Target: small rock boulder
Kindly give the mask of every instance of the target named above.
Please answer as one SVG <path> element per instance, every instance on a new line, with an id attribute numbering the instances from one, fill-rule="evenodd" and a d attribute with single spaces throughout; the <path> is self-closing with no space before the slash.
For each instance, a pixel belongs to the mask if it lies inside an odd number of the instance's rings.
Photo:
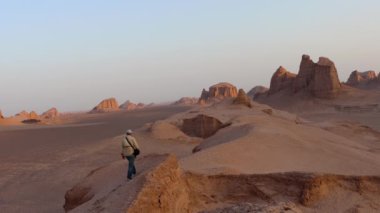
<path id="1" fill-rule="evenodd" d="M 210 87 L 208 92 L 204 88 L 201 95 L 201 96 L 198 101 L 199 104 L 204 104 L 221 101 L 222 100 L 226 98 L 232 98 L 237 97 L 237 88 L 233 85 L 229 83 L 223 82 L 224 83 L 219 83 Z"/>
<path id="2" fill-rule="evenodd" d="M 244 105 L 250 108 L 252 107 L 251 101 L 249 97 L 247 95 L 243 89 L 239 89 L 239 90 L 237 97 L 234 99 L 233 103 L 235 104 Z"/>
<path id="3" fill-rule="evenodd" d="M 117 100 L 114 98 L 110 98 L 102 101 L 95 107 L 93 109 L 91 112 L 107 112 L 116 111 L 120 108 L 119 107 Z"/>

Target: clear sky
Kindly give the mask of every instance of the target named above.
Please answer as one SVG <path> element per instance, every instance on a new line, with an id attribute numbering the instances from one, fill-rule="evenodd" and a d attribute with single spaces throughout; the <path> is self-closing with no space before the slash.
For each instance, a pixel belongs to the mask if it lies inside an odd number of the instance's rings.
<path id="1" fill-rule="evenodd" d="M 35 110 L 39 113 L 55 105 L 61 111 L 89 110 L 101 100 L 108 97 L 116 97 L 120 103 L 129 99 L 135 102 L 163 102 L 175 100 L 183 96 L 199 96 L 202 88 L 207 88 L 216 82 L 227 81 L 247 90 L 256 85 L 268 86 L 272 73 L 281 65 L 296 73 L 303 53 L 309 54 L 316 62 L 319 56 L 326 56 L 334 61 L 338 69 L 340 80 L 345 81 L 352 70 L 380 70 L 380 1 L 360 0 L 330 1 L 272 0 L 260 1 L 250 0 L 205 0 L 177 1 L 153 0 L 149 1 L 60 0 L 8 1 L 0 0 L 0 108 L 7 116 L 22 110 Z"/>

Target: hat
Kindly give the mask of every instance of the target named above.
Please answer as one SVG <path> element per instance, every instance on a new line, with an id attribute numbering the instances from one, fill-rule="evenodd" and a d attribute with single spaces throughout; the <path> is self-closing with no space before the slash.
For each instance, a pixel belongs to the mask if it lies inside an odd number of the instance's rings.
<path id="1" fill-rule="evenodd" d="M 126 134 L 132 134 L 134 132 L 130 129 L 129 128 L 126 132 Z"/>

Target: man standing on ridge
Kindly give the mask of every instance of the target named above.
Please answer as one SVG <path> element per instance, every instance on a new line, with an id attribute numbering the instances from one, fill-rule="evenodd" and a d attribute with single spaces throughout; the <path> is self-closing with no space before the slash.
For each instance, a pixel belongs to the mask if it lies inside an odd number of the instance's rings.
<path id="1" fill-rule="evenodd" d="M 127 177 L 129 181 L 130 180 L 132 179 L 132 175 L 134 175 L 136 174 L 136 170 L 134 162 L 135 162 L 136 157 L 139 153 L 139 147 L 135 137 L 132 136 L 132 130 L 127 130 L 126 135 L 123 140 L 122 143 L 122 152 L 121 154 L 123 159 L 127 159 L 129 163 L 128 164 L 128 173 Z"/>

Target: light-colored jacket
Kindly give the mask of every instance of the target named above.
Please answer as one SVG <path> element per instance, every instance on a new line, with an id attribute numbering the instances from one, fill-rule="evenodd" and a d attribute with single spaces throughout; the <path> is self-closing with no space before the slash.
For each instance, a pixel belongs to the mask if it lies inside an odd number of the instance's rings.
<path id="1" fill-rule="evenodd" d="M 122 152 L 123 156 L 129 156 L 133 155 L 134 149 L 132 148 L 138 149 L 140 149 L 139 148 L 138 144 L 136 140 L 133 136 L 129 135 L 125 136 L 128 137 L 128 141 L 127 141 L 125 137 L 124 137 L 121 146 L 122 144 Z M 133 148 L 131 146 L 132 144 Z M 128 142 L 129 141 L 129 144 Z"/>

